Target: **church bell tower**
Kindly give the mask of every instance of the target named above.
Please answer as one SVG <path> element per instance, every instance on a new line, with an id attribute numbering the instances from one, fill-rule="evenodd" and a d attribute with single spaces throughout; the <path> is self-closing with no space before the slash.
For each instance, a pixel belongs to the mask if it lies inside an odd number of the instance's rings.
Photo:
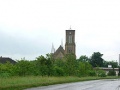
<path id="1" fill-rule="evenodd" d="M 75 30 L 71 30 L 71 27 L 70 30 L 66 30 L 66 37 L 65 50 L 65 54 L 74 54 L 76 57 L 76 51 L 75 38 Z"/>

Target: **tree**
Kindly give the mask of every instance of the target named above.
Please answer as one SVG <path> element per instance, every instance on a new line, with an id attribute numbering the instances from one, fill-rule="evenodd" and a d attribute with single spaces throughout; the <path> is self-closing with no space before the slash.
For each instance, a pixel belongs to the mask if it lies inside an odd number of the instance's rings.
<path id="1" fill-rule="evenodd" d="M 50 55 L 51 54 L 46 54 L 46 57 L 42 56 L 42 55 L 38 57 L 37 58 L 36 63 L 37 61 L 37 66 L 39 69 L 39 74 L 43 75 L 41 76 L 48 75 L 48 76 L 52 75 L 53 69 L 53 61 Z"/>
<path id="2" fill-rule="evenodd" d="M 19 61 L 18 61 L 16 65 L 16 72 L 19 73 L 17 74 L 21 76 L 30 75 L 31 72 L 33 71 L 32 66 L 30 62 L 31 61 L 28 61 L 24 59 L 23 59 Z"/>
<path id="3" fill-rule="evenodd" d="M 102 67 L 103 65 L 103 61 L 102 56 L 104 55 L 99 52 L 94 52 L 91 57 L 90 60 L 90 64 L 94 67 Z"/>
<path id="4" fill-rule="evenodd" d="M 57 76 L 64 76 L 65 74 L 64 69 L 63 68 L 58 66 L 54 66 L 54 75 Z"/>
<path id="5" fill-rule="evenodd" d="M 59 59 L 56 59 L 58 60 L 55 60 L 54 64 L 53 67 L 54 65 L 53 71 L 54 69 L 54 75 L 57 76 L 65 76 L 66 74 L 65 70 L 66 72 L 66 64 L 65 60 L 61 59 L 63 60 Z"/>
<path id="6" fill-rule="evenodd" d="M 8 61 L 8 62 L 4 64 L 0 63 L 0 76 L 4 77 L 15 76 L 16 74 L 16 64 L 13 64 Z"/>
<path id="7" fill-rule="evenodd" d="M 101 77 L 106 77 L 106 74 L 104 70 L 98 70 L 98 76 Z"/>
<path id="8" fill-rule="evenodd" d="M 88 62 L 89 60 L 89 58 L 85 55 L 81 55 L 83 56 L 79 56 L 81 57 L 77 60 L 83 62 Z"/>
<path id="9" fill-rule="evenodd" d="M 68 54 L 64 57 L 66 58 L 65 62 L 66 60 L 66 65 L 64 66 L 66 66 L 65 70 L 67 71 L 65 71 L 69 76 L 72 75 L 76 75 L 77 62 L 76 58 L 74 54 Z"/>
<path id="10" fill-rule="evenodd" d="M 113 68 L 117 68 L 118 67 L 118 63 L 116 62 L 115 61 L 115 60 L 111 61 L 104 61 L 103 65 L 104 67 L 108 67 L 108 65 L 112 65 Z"/>
<path id="11" fill-rule="evenodd" d="M 47 61 L 45 57 L 41 55 L 42 56 L 40 56 L 36 58 L 37 60 L 36 59 L 36 64 L 38 71 L 39 75 L 43 75 L 41 76 L 47 75 L 47 70 L 46 61 Z"/>
<path id="12" fill-rule="evenodd" d="M 90 71 L 92 71 L 92 66 L 87 62 L 78 62 L 77 75 L 78 76 L 88 76 Z"/>
<path id="13" fill-rule="evenodd" d="M 52 59 L 50 54 L 46 54 L 46 60 L 47 72 L 48 77 L 49 76 L 53 74 L 53 59 Z"/>

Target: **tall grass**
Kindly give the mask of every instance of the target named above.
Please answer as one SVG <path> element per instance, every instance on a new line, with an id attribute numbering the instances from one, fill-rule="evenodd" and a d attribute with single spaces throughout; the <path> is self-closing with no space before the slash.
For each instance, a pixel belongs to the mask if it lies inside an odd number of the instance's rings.
<path id="1" fill-rule="evenodd" d="M 27 88 L 41 86 L 56 84 L 73 82 L 81 81 L 90 80 L 103 79 L 107 79 L 105 78 L 109 79 L 116 78 L 118 77 L 106 77 L 102 78 L 98 77 L 83 77 L 81 78 L 72 76 L 62 77 L 49 77 L 45 76 L 47 77 L 43 76 L 45 77 L 39 76 L 27 76 L 25 77 L 14 77 L 4 78 L 0 78 L 0 90 L 21 90 Z"/>

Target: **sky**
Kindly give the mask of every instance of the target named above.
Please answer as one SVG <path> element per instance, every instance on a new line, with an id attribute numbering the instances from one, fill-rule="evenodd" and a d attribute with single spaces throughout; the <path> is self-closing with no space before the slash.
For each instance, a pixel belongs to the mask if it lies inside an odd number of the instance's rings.
<path id="1" fill-rule="evenodd" d="M 89 57 L 94 53 L 92 52 L 99 52 L 103 54 L 103 59 L 107 60 L 108 61 L 114 60 L 115 61 L 119 59 L 120 49 L 120 39 L 119 41 L 120 35 L 120 0 L 0 0 L 0 56 L 7 57 L 9 57 L 15 60 L 18 60 L 24 57 L 28 60 L 33 60 L 37 57 L 41 55 L 44 55 L 51 52 L 52 42 L 54 45 L 55 49 L 57 49 L 61 43 L 61 39 L 62 40 L 64 45 L 65 45 L 65 30 L 68 30 L 70 27 L 75 30 L 76 53 L 78 59 L 81 55 L 85 55 Z"/>

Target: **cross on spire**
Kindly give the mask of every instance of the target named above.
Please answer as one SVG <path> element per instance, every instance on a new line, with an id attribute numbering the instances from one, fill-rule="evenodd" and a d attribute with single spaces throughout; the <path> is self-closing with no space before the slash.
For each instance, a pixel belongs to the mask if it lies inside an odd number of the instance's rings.
<path id="1" fill-rule="evenodd" d="M 55 53 L 55 49 L 53 43 L 52 44 L 51 53 Z"/>

